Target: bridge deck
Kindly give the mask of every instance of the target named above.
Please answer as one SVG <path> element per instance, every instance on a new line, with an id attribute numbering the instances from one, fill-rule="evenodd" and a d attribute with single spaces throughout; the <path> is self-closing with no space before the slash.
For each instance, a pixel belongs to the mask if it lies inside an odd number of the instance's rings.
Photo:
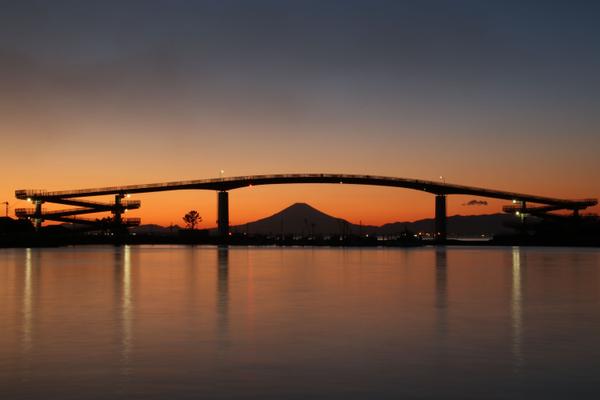
<path id="1" fill-rule="evenodd" d="M 193 189 L 225 191 L 245 187 L 270 184 L 331 183 L 355 184 L 407 188 L 437 194 L 445 194 L 472 195 L 481 197 L 523 201 L 541 204 L 557 206 L 569 209 L 581 209 L 598 204 L 596 199 L 583 199 L 575 200 L 555 198 L 505 191 L 424 180 L 381 176 L 338 174 L 277 174 L 273 175 L 256 175 L 159 183 L 61 191 L 29 190 L 18 190 L 14 193 L 19 200 L 28 198 L 45 201 L 51 201 L 55 199 L 120 194 L 146 193 L 164 191 Z"/>

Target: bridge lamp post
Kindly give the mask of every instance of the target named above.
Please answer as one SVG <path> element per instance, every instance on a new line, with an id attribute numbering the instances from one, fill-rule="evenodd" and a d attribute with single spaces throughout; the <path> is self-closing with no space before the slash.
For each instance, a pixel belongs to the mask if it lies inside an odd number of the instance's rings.
<path id="1" fill-rule="evenodd" d="M 523 224 L 527 215 L 527 214 L 521 211 L 517 211 L 516 210 L 515 215 L 520 218 L 522 224 Z"/>

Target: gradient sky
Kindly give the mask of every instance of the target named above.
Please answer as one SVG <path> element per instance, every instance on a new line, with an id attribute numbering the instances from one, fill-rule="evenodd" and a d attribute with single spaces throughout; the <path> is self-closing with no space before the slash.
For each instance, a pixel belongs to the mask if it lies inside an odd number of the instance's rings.
<path id="1" fill-rule="evenodd" d="M 14 199 L 15 188 L 67 189 L 215 177 L 222 168 L 227 176 L 295 172 L 333 172 L 386 175 L 437 180 L 441 174 L 449 182 L 567 198 L 600 197 L 600 3 L 591 1 L 326 1 L 34 1 L 2 2 L 0 22 L 0 201 L 8 200 L 13 208 L 28 204 Z M 236 190 L 230 195 L 232 224 L 242 223 L 268 215 L 296 201 L 307 202 L 325 212 L 357 222 L 373 224 L 433 216 L 432 196 L 403 189 L 329 185 L 285 185 Z M 181 223 L 182 214 L 196 208 L 204 218 L 203 226 L 213 226 L 216 218 L 216 194 L 211 192 L 192 191 L 142 195 L 142 208 L 134 213 L 146 223 Z M 462 206 L 472 198 L 455 197 L 449 200 L 449 214 L 473 214 L 499 212 L 502 202 L 490 201 L 488 206 Z"/>

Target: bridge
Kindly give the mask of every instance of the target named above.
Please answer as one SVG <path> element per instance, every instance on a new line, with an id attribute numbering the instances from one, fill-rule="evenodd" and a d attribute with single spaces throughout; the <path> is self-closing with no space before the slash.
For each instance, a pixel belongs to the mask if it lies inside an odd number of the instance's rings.
<path id="1" fill-rule="evenodd" d="M 527 203 L 533 203 L 538 205 L 530 208 L 538 213 L 559 210 L 570 210 L 577 216 L 579 211 L 597 204 L 597 199 L 565 199 L 461 185 L 435 181 L 382 176 L 343 174 L 285 174 L 241 176 L 147 184 L 59 191 L 33 190 L 15 190 L 15 198 L 33 202 L 34 208 L 20 208 L 15 210 L 17 217 L 33 219 L 38 229 L 44 220 L 49 220 L 94 225 L 101 223 L 98 219 L 86 219 L 77 216 L 107 211 L 112 213 L 112 226 L 125 228 L 140 224 L 140 219 L 123 218 L 122 214 L 128 210 L 141 207 L 140 201 L 124 200 L 133 194 L 180 190 L 212 190 L 218 192 L 218 234 L 222 237 L 227 237 L 229 233 L 229 191 L 246 187 L 277 184 L 349 184 L 405 188 L 430 193 L 435 196 L 435 238 L 441 241 L 446 240 L 446 195 L 471 195 L 480 197 L 509 200 L 513 202 L 504 211 L 525 215 L 529 209 Z M 47 211 L 42 209 L 42 203 L 51 203 L 78 207 L 59 211 Z M 91 201 L 81 198 L 114 195 L 114 203 Z"/>

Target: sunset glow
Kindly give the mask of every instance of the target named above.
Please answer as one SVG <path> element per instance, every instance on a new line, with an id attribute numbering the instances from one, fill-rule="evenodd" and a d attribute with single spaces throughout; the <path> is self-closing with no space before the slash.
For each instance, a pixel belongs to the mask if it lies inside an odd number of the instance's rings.
<path id="1" fill-rule="evenodd" d="M 418 4 L 393 6 L 377 2 L 366 8 L 359 2 L 334 2 L 327 6 L 280 2 L 172 2 L 156 3 L 143 9 L 118 3 L 71 3 L 11 5 L 0 17 L 0 71 L 1 167 L 0 200 L 10 202 L 11 209 L 27 206 L 14 198 L 14 189 L 35 188 L 56 190 L 220 177 L 269 173 L 357 173 L 437 180 L 441 174 L 447 182 L 565 198 L 600 197 L 598 68 L 600 60 L 597 23 L 583 8 L 566 18 L 558 6 L 533 10 L 518 3 L 486 4 L 462 2 L 456 7 L 443 3 L 434 11 Z M 267 216 L 295 202 L 305 202 L 329 214 L 368 225 L 433 217 L 433 197 L 404 189 L 326 185 L 285 185 L 235 190 L 230 195 L 231 225 L 241 224 Z M 143 206 L 130 214 L 141 217 L 143 223 L 180 224 L 183 213 L 196 208 L 204 218 L 203 227 L 215 226 L 216 193 L 200 191 L 183 191 L 135 196 Z M 501 212 L 502 201 L 490 200 L 488 205 L 462 206 L 473 198 L 449 197 L 448 214 L 480 214 Z M 465 17 L 465 10 L 486 22 L 479 24 Z"/>

